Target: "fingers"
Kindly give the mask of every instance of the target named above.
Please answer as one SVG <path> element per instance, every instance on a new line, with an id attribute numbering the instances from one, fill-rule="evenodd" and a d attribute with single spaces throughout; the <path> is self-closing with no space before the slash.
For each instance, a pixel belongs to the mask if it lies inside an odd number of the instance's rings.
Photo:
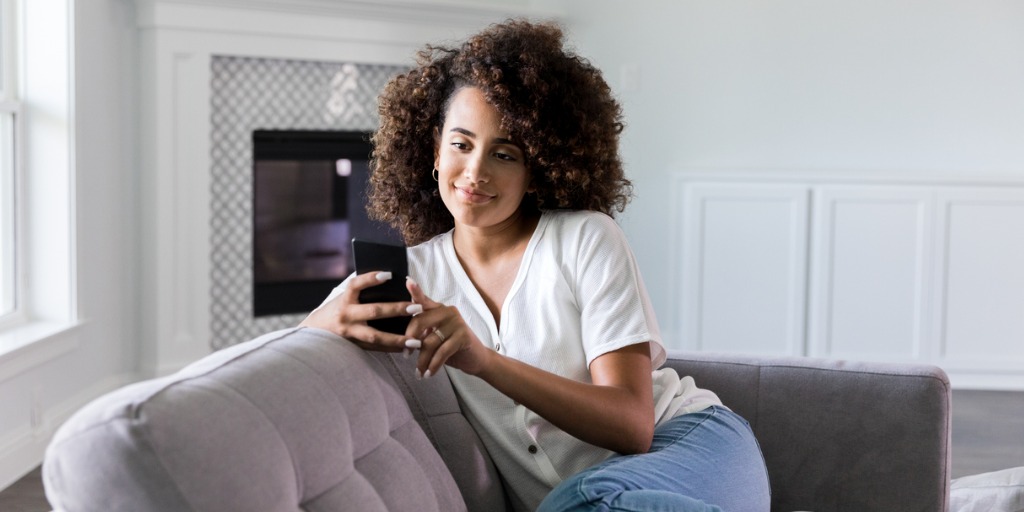
<path id="1" fill-rule="evenodd" d="M 356 302 L 360 291 L 380 284 L 389 280 L 393 277 L 391 272 L 365 272 L 367 273 L 357 275 L 350 281 L 345 292 L 350 297 L 349 301 Z"/>
<path id="2" fill-rule="evenodd" d="M 363 322 L 379 319 L 406 316 L 412 316 L 422 313 L 423 306 L 414 302 L 403 301 L 395 302 L 384 302 L 363 304 L 358 301 L 359 291 L 378 285 L 391 279 L 393 275 L 389 272 L 368 272 L 354 277 L 345 292 L 347 296 L 343 299 L 347 304 L 340 319 L 342 323 Z"/>
<path id="3" fill-rule="evenodd" d="M 441 367 L 445 365 L 448 360 L 463 348 L 465 335 L 461 328 L 450 333 L 441 328 L 423 338 L 423 347 L 420 352 L 416 370 L 418 377 L 428 378 L 440 371 Z"/>
<path id="4" fill-rule="evenodd" d="M 407 350 L 406 341 L 411 339 L 402 333 L 396 334 L 381 331 L 367 324 L 369 321 L 398 317 L 407 317 L 421 314 L 424 309 L 422 305 L 407 301 L 360 304 L 357 297 L 361 290 L 378 285 L 392 278 L 390 272 L 370 272 L 352 277 L 343 293 L 312 312 L 300 325 L 319 328 L 330 331 L 353 342 L 362 348 L 370 350 L 393 352 Z"/>
<path id="5" fill-rule="evenodd" d="M 450 358 L 475 341 L 475 336 L 467 326 L 456 308 L 451 306 L 441 306 L 427 310 L 413 319 L 406 334 L 421 340 L 416 366 L 416 378 L 428 378 L 440 371 L 441 367 L 449 362 Z"/>
<path id="6" fill-rule="evenodd" d="M 361 348 L 368 350 L 387 352 L 400 352 L 408 350 L 412 347 L 422 344 L 419 340 L 411 339 L 405 336 L 383 332 L 363 324 L 355 324 L 347 327 L 346 332 L 343 336 Z"/>
<path id="7" fill-rule="evenodd" d="M 416 281 L 409 276 L 406 280 L 406 287 L 412 299 L 413 303 L 368 304 L 362 305 L 374 309 L 360 309 L 352 308 L 352 313 L 364 321 L 370 319 L 391 316 L 414 315 L 406 331 L 402 347 L 408 356 L 411 351 L 419 350 L 415 371 L 416 378 L 428 378 L 434 375 L 458 353 L 469 348 L 472 343 L 479 343 L 455 307 L 436 302 L 428 297 Z M 380 283 L 391 277 L 387 275 L 379 277 L 370 273 L 358 276 L 359 283 L 352 282 L 354 286 L 348 290 L 360 290 Z"/>
<path id="8" fill-rule="evenodd" d="M 348 323 L 365 322 L 379 319 L 417 315 L 423 312 L 423 305 L 407 302 L 389 303 L 351 304 L 344 310 L 342 321 Z"/>
<path id="9" fill-rule="evenodd" d="M 407 277 L 406 282 L 406 287 L 415 303 L 422 304 L 426 310 L 438 308 L 442 306 L 442 304 L 438 303 L 427 297 L 417 282 L 410 277 Z"/>
<path id="10" fill-rule="evenodd" d="M 373 326 L 367 325 L 369 321 L 395 317 L 404 317 L 421 314 L 423 310 L 422 306 L 418 304 L 401 302 L 397 303 L 352 304 L 343 313 L 340 324 L 345 328 L 341 335 L 365 349 L 393 352 L 407 351 L 407 355 L 411 353 L 411 349 L 419 349 L 421 342 L 403 333 L 395 334 L 379 330 Z M 409 344 L 414 341 L 414 345 Z"/>

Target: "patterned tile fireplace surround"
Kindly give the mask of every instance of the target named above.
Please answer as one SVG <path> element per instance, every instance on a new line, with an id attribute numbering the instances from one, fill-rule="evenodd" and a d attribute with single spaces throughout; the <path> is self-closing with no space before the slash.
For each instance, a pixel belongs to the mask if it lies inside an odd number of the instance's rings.
<path id="1" fill-rule="evenodd" d="M 211 347 L 217 349 L 240 342 L 270 331 L 296 325 L 302 318 L 301 314 L 253 317 L 252 240 L 252 132 L 257 129 L 369 131 L 377 127 L 376 96 L 390 77 L 404 70 L 402 66 L 326 62 L 223 56 L 214 56 L 211 60 L 211 195 L 210 244 L 211 286 L 210 291 Z"/>

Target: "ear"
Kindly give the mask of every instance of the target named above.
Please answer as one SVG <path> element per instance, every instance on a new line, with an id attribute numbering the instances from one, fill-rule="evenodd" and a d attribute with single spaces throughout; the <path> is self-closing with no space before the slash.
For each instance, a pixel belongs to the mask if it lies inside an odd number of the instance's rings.
<path id="1" fill-rule="evenodd" d="M 439 160 L 440 144 L 440 134 L 438 128 L 434 127 L 434 162 L 433 164 L 434 168 L 438 168 L 440 164 Z"/>

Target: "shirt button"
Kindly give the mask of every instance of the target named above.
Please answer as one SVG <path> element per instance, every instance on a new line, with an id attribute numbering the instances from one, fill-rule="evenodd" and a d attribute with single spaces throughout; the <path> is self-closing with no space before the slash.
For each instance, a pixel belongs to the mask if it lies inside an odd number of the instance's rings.
<path id="1" fill-rule="evenodd" d="M 531 445 L 528 447 L 528 451 L 532 454 L 536 454 L 538 450 L 536 446 L 535 445 Z"/>
<path id="2" fill-rule="evenodd" d="M 500 352 L 501 350 L 501 344 L 499 343 L 498 342 L 495 346 L 495 350 Z"/>

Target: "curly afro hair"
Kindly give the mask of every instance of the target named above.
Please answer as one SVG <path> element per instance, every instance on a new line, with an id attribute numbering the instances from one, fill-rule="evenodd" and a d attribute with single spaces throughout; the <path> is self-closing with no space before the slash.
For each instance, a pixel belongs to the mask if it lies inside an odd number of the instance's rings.
<path id="1" fill-rule="evenodd" d="M 512 20 L 493 26 L 472 37 L 457 48 L 430 46 L 419 52 L 415 69 L 391 79 L 379 97 L 380 128 L 372 136 L 373 149 L 367 207 L 371 218 L 385 221 L 400 231 L 406 243 L 414 246 L 452 228 L 453 220 L 442 201 L 432 174 L 436 133 L 442 129 L 451 96 L 466 86 L 478 88 L 503 117 L 502 128 L 521 145 L 535 192 L 524 198 L 524 208 L 590 210 L 612 215 L 623 210 L 632 196 L 632 185 L 624 175 L 618 151 L 619 135 L 623 128 L 621 109 L 599 71 L 584 59 L 563 48 L 563 33 L 557 24 Z"/>

